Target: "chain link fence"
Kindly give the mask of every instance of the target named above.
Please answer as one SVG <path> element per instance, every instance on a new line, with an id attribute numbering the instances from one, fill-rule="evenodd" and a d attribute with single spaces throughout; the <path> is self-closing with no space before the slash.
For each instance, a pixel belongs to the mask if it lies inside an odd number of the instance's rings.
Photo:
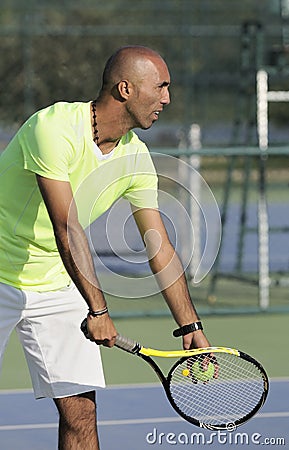
<path id="1" fill-rule="evenodd" d="M 230 129 L 235 113 L 235 106 L 243 74 L 240 75 L 241 43 L 244 24 L 260 24 L 261 28 L 257 30 L 265 43 L 265 53 L 254 44 L 251 53 L 262 52 L 262 57 L 269 58 L 271 50 L 280 44 L 282 35 L 279 0 L 213 0 L 141 0 L 134 2 L 127 0 L 111 0 L 105 3 L 99 0 L 68 1 L 42 0 L 2 0 L 0 7 L 0 75 L 1 79 L 0 94 L 0 123 L 3 141 L 34 111 L 56 101 L 90 100 L 96 96 L 100 86 L 102 70 L 106 60 L 115 49 L 123 45 L 134 44 L 150 46 L 162 54 L 170 67 L 172 78 L 172 104 L 162 116 L 162 123 L 148 134 L 149 143 L 159 146 L 176 145 L 177 133 L 172 131 L 196 121 L 202 126 L 204 143 L 226 142 L 230 137 Z"/>
<path id="2" fill-rule="evenodd" d="M 120 46 L 135 44 L 149 46 L 161 53 L 170 68 L 172 81 L 171 92 L 172 102 L 162 115 L 161 120 L 145 133 L 138 131 L 152 149 L 157 147 L 176 148 L 186 135 L 192 123 L 200 125 L 202 145 L 214 147 L 244 145 L 257 146 L 256 119 L 256 72 L 259 67 L 271 67 L 270 84 L 275 89 L 289 90 L 288 69 L 287 21 L 289 16 L 284 13 L 287 0 L 186 0 L 112 0 L 105 2 L 98 0 L 26 0 L 2 0 L 0 6 L 0 152 L 20 124 L 33 112 L 57 101 L 87 101 L 96 97 L 100 88 L 102 71 L 107 58 Z M 210 156 L 202 157 L 200 172 L 212 187 L 220 205 L 225 201 L 224 182 L 230 178 L 228 158 Z M 282 218 L 288 186 L 288 175 L 285 169 L 284 154 L 270 159 L 268 166 L 268 181 L 275 183 L 275 190 L 270 185 L 270 194 L 279 209 L 277 216 Z M 287 128 L 289 110 L 287 105 L 270 105 L 269 142 L 288 143 L 289 135 Z M 255 171 L 250 169 L 251 180 L 238 165 L 234 171 L 235 189 L 231 189 L 234 219 L 237 215 L 233 208 L 238 207 L 242 218 L 245 192 L 244 187 L 255 183 Z M 279 239 L 273 246 L 278 249 L 278 258 L 274 270 L 288 272 L 288 253 Z M 224 270 L 232 268 L 232 241 L 226 232 L 231 252 L 220 267 Z M 247 294 L 242 285 L 238 291 L 240 297 L 256 302 L 256 290 Z M 256 243 L 249 240 L 244 243 L 244 253 L 247 258 Z M 236 293 L 236 283 L 228 290 L 229 308 Z M 279 296 L 281 305 L 287 304 L 287 284 Z M 257 263 L 253 257 L 245 267 L 255 273 Z M 202 298 L 207 297 L 208 286 L 202 284 Z M 248 215 L 253 205 L 246 200 Z M 226 298 L 227 280 L 221 298 Z M 210 303 L 209 308 L 215 308 L 215 304 Z"/>

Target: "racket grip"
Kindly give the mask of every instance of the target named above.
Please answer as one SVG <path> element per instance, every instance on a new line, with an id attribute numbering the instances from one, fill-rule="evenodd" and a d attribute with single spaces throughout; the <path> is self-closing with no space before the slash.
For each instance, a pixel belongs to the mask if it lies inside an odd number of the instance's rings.
<path id="1" fill-rule="evenodd" d="M 122 348 L 121 349 L 133 354 L 137 353 L 141 349 L 141 345 L 135 341 L 129 338 L 119 335 L 116 336 L 115 344 L 118 348 Z M 86 318 L 82 321 L 81 326 L 81 330 L 87 339 L 89 339 L 89 334 L 87 328 L 87 320 Z"/>
<path id="2" fill-rule="evenodd" d="M 138 353 L 141 348 L 141 346 L 138 342 L 131 339 L 127 337 L 121 335 L 117 335 L 116 337 L 115 344 L 117 347 L 130 353 L 134 354 Z"/>
<path id="3" fill-rule="evenodd" d="M 82 332 L 87 339 L 89 339 L 89 335 L 87 327 L 87 319 L 85 318 L 82 322 L 80 328 Z"/>

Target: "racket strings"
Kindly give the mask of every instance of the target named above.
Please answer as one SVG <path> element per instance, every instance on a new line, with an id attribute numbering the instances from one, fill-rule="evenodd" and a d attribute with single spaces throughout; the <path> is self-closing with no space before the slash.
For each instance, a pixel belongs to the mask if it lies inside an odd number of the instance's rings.
<path id="1" fill-rule="evenodd" d="M 190 403 L 192 399 L 189 394 L 189 391 L 184 392 L 184 390 L 180 391 L 179 395 L 175 397 L 175 401 L 178 397 L 179 407 L 181 402 L 188 415 L 196 416 L 196 410 L 199 415 L 199 419 L 205 420 L 206 417 L 227 417 L 229 420 L 238 417 L 242 417 L 252 410 L 258 402 L 260 397 L 258 394 L 256 403 L 255 395 L 244 397 L 244 392 L 240 393 L 240 383 L 237 392 L 235 392 L 236 387 L 231 384 L 224 386 L 224 383 L 215 386 L 206 386 L 204 385 L 198 389 L 198 398 L 194 389 L 193 415 L 192 413 Z M 251 387 L 248 387 L 248 391 L 252 392 Z M 228 389 L 230 390 L 228 394 Z"/>
<path id="2" fill-rule="evenodd" d="M 226 414 L 236 417 L 244 414 L 244 402 L 249 412 L 255 405 L 255 395 L 252 395 L 252 388 L 255 389 L 255 383 L 250 383 L 250 388 L 247 384 L 247 394 L 244 398 L 244 389 L 240 381 L 240 379 L 236 390 L 236 382 L 234 385 L 232 381 L 221 382 L 219 374 L 218 380 L 211 380 L 206 385 L 203 383 L 196 388 L 196 386 L 193 387 L 193 393 L 194 397 L 193 408 L 194 414 L 197 409 L 201 415 L 202 413 L 202 419 L 204 419 L 203 415 L 209 415 L 221 414 L 222 418 Z M 190 385 L 186 386 L 186 390 L 180 388 L 181 384 L 178 381 L 178 395 L 175 395 L 175 401 L 182 402 L 186 410 L 190 410 L 190 392 L 192 388 Z M 242 402 L 240 399 L 242 394 Z M 258 401 L 260 396 L 258 395 Z"/>
<path id="3" fill-rule="evenodd" d="M 261 371 L 251 362 L 231 354 L 224 353 L 214 354 L 218 365 L 218 376 L 211 378 L 207 381 L 196 381 L 196 377 L 193 373 L 191 368 L 196 361 L 196 357 L 186 359 L 175 367 L 170 374 L 170 391 L 173 400 L 178 409 L 188 417 L 192 417 L 204 423 L 209 423 L 213 425 L 218 425 L 232 422 L 241 419 L 251 412 L 259 403 L 264 391 L 264 383 Z M 201 365 L 204 358 L 203 354 L 199 358 Z"/>

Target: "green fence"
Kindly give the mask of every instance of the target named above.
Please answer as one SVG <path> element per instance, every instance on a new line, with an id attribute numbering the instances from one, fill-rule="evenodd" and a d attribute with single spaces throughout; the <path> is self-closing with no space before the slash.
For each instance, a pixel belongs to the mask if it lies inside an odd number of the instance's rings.
<path id="1" fill-rule="evenodd" d="M 215 314 L 289 311 L 288 295 L 289 275 L 288 241 L 289 221 L 287 212 L 288 200 L 288 170 L 286 164 L 289 147 L 268 148 L 266 163 L 266 179 L 265 192 L 269 226 L 267 239 L 268 277 L 268 303 L 264 304 L 261 291 L 260 256 L 260 238 L 258 206 L 260 194 L 260 151 L 257 147 L 205 148 L 195 151 L 188 149 L 154 149 L 153 155 L 160 177 L 159 191 L 171 196 L 168 205 L 164 203 L 164 216 L 169 218 L 173 224 L 175 234 L 180 235 L 180 244 L 178 252 L 184 264 L 192 297 L 203 314 Z M 128 253 L 113 249 L 113 253 L 118 253 L 119 265 L 116 259 L 112 265 L 110 260 L 104 257 L 103 264 L 111 268 L 104 272 L 100 269 L 100 279 L 108 298 L 114 317 L 169 315 L 168 310 L 153 284 L 148 267 L 139 270 L 138 258 L 141 246 Z M 208 253 L 203 265 L 216 258 L 210 270 L 203 269 L 204 278 L 196 282 L 192 265 L 193 256 L 198 244 L 202 254 L 207 237 L 206 223 L 212 219 L 211 209 L 215 198 L 222 221 L 222 239 L 218 248 L 218 227 L 213 224 L 209 229 L 213 243 L 211 249 L 214 255 Z M 187 176 L 195 172 L 184 173 L 179 170 L 184 160 L 191 168 L 197 155 L 199 159 L 198 172 L 206 184 L 201 184 L 198 200 L 199 208 L 192 211 L 191 196 L 196 197 L 196 192 L 190 192 Z M 187 228 L 181 217 L 182 211 L 173 209 L 174 200 L 180 203 L 191 220 Z M 197 243 L 194 225 L 194 213 L 206 216 L 201 223 Z M 130 227 L 127 233 L 124 222 L 124 234 L 128 234 L 130 242 L 137 231 Z M 101 250 L 97 247 L 101 230 L 96 228 L 96 243 L 94 248 L 101 254 Z M 190 233 L 195 235 L 194 248 L 188 249 L 191 244 Z M 128 268 L 122 264 L 125 260 L 132 262 Z M 207 185 L 210 189 L 212 196 L 208 194 Z M 120 220 L 117 228 L 121 228 Z"/>
<path id="2" fill-rule="evenodd" d="M 170 130 L 187 126 L 196 120 L 206 131 L 203 138 L 210 145 L 219 140 L 228 145 L 226 128 L 230 127 L 236 115 L 236 110 L 244 107 L 238 103 L 239 93 L 253 92 L 250 87 L 256 66 L 256 60 L 272 64 L 281 52 L 283 24 L 279 0 L 213 0 L 141 0 L 134 2 L 127 0 L 112 0 L 106 3 L 99 0 L 68 1 L 42 0 L 2 0 L 0 7 L 0 75 L 1 79 L 0 96 L 0 122 L 10 128 L 16 123 L 20 123 L 35 110 L 59 100 L 84 100 L 94 98 L 98 92 L 103 65 L 112 52 L 121 45 L 138 44 L 150 46 L 161 52 L 167 61 L 172 75 L 172 106 L 168 108 L 163 118 L 164 124 L 170 124 Z M 169 146 L 176 143 L 176 133 L 160 133 L 152 135 L 155 145 Z M 280 122 L 280 112 L 275 111 L 276 120 Z M 283 52 L 283 63 L 289 57 Z M 240 66 L 243 57 L 243 73 Z"/>
<path id="3" fill-rule="evenodd" d="M 191 283 L 192 269 L 189 261 L 187 273 L 193 297 L 204 312 L 258 311 L 288 309 L 287 290 L 288 257 L 286 211 L 288 184 L 287 165 L 289 134 L 287 129 L 289 110 L 285 103 L 270 105 L 270 119 L 267 132 L 270 139 L 266 160 L 265 183 L 269 220 L 268 265 L 269 278 L 262 276 L 269 294 L 269 304 L 265 308 L 260 298 L 260 284 L 258 260 L 258 216 L 257 207 L 261 191 L 260 148 L 258 139 L 256 74 L 261 67 L 270 72 L 270 89 L 289 91 L 287 42 L 288 16 L 282 0 L 141 0 L 134 2 L 127 0 L 112 0 L 105 3 L 99 0 L 68 1 L 40 0 L 2 0 L 0 7 L 0 150 L 2 150 L 19 125 L 34 111 L 56 101 L 90 100 L 96 96 L 100 87 L 101 75 L 105 61 L 116 48 L 123 45 L 136 44 L 151 46 L 162 54 L 168 63 L 172 78 L 171 93 L 172 103 L 164 112 L 160 121 L 149 131 L 139 133 L 152 150 L 166 154 L 160 188 L 179 202 L 193 219 L 189 195 L 183 185 L 190 183 L 179 170 L 179 161 L 188 162 L 196 168 L 208 185 L 217 201 L 223 223 L 223 234 L 219 255 L 209 274 L 197 285 Z M 112 296 L 110 302 L 114 315 L 168 314 L 158 294 L 142 301 L 120 300 Z M 201 130 L 201 141 L 203 148 L 192 155 L 188 137 L 191 123 L 197 123 Z M 205 196 L 204 201 L 205 206 L 213 200 Z M 200 232 L 200 247 L 202 242 L 202 226 Z M 103 283 L 111 283 L 109 276 Z"/>

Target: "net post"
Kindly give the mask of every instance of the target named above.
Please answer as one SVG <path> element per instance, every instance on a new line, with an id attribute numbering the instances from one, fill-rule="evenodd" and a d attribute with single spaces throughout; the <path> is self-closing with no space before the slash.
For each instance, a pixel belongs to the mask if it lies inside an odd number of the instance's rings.
<path id="1" fill-rule="evenodd" d="M 201 259 L 201 248 L 200 203 L 200 176 L 198 172 L 200 167 L 200 162 L 201 158 L 199 152 L 201 145 L 201 131 L 200 126 L 195 122 L 190 125 L 189 131 L 180 133 L 180 137 L 179 150 L 181 151 L 186 147 L 189 151 L 189 156 L 179 156 L 178 174 L 181 184 L 186 190 L 186 199 L 183 197 L 183 188 L 180 193 L 180 199 L 186 205 L 186 209 L 189 216 L 192 227 L 189 229 L 181 246 L 181 256 L 182 261 L 188 261 L 187 274 L 191 283 L 199 267 Z M 185 231 L 186 227 L 185 223 L 180 225 Z M 183 160 L 187 164 L 182 164 Z"/>
<path id="2" fill-rule="evenodd" d="M 259 187 L 258 210 L 258 245 L 259 277 L 258 281 L 259 287 L 259 305 L 260 309 L 264 310 L 268 309 L 270 301 L 269 286 L 270 288 L 269 259 L 269 235 L 268 214 L 266 196 L 266 162 L 268 150 L 268 73 L 263 69 L 257 71 L 257 76 L 256 80 L 257 84 L 257 124 L 258 144 L 260 152 L 259 171 Z"/>
<path id="3" fill-rule="evenodd" d="M 196 123 L 191 123 L 188 133 L 181 132 L 180 136 L 179 151 L 181 151 L 185 148 L 190 149 L 189 156 L 179 156 L 178 176 L 181 184 L 181 189 L 179 193 L 179 197 L 182 203 L 185 204 L 192 225 L 181 246 L 181 257 L 182 261 L 189 261 L 187 269 L 187 274 L 190 281 L 193 280 L 201 260 L 201 243 L 200 210 L 200 176 L 198 172 L 200 167 L 200 162 L 201 158 L 199 152 L 201 145 L 201 133 L 200 126 Z M 181 229 L 185 229 L 186 224 L 181 224 Z M 185 197 L 183 187 L 185 187 L 186 192 Z M 184 165 L 182 161 L 187 162 Z"/>
<path id="4" fill-rule="evenodd" d="M 189 180 L 188 156 L 179 154 L 181 155 L 175 155 L 178 156 L 178 166 L 177 171 L 179 183 L 179 189 L 178 196 L 179 200 L 185 207 L 187 212 L 189 208 L 188 203 L 188 195 L 187 195 Z M 183 236 L 181 232 L 180 237 L 181 241 L 180 254 L 182 263 L 189 260 L 192 246 L 192 237 L 190 232 Z M 181 152 L 188 147 L 187 142 L 187 134 L 184 129 L 179 132 L 179 143 L 177 152 Z M 178 216 L 178 222 L 181 230 L 186 229 L 186 223 L 183 219 L 183 215 Z"/>
<path id="5" fill-rule="evenodd" d="M 199 267 L 201 259 L 201 230 L 200 205 L 199 207 L 201 194 L 200 187 L 200 178 L 199 171 L 201 162 L 201 158 L 198 152 L 201 148 L 201 130 L 199 124 L 193 123 L 190 128 L 189 135 L 189 146 L 192 151 L 192 154 L 189 159 L 190 165 L 194 170 L 190 170 L 189 187 L 190 196 L 189 201 L 189 214 L 193 229 L 193 251 L 189 266 L 189 275 L 191 280 L 193 279 Z M 197 150 L 197 154 L 193 152 Z M 195 195 L 193 199 L 192 193 Z"/>

